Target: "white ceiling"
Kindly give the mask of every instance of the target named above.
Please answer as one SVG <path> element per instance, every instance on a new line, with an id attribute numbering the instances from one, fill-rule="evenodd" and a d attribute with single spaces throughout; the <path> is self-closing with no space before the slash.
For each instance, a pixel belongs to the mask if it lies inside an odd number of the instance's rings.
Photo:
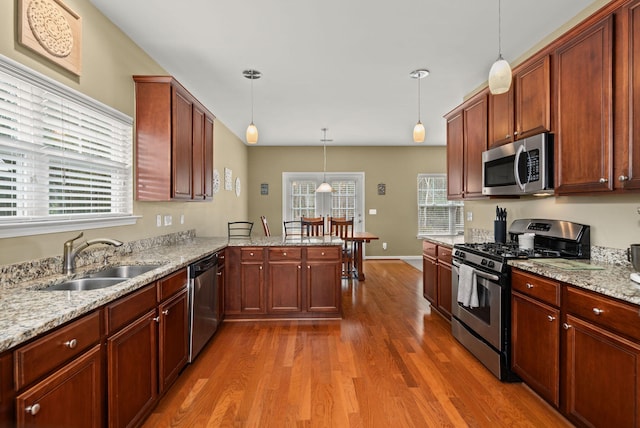
<path id="1" fill-rule="evenodd" d="M 319 145 L 323 127 L 328 127 L 327 137 L 336 145 L 413 145 L 412 130 L 418 116 L 418 82 L 408 76 L 415 68 L 427 68 L 432 73 L 421 81 L 421 120 L 426 125 L 426 145 L 443 145 L 447 136 L 442 116 L 460 103 L 465 95 L 486 81 L 489 69 L 498 55 L 498 0 L 181 0 L 90 0 L 109 18 L 169 73 L 173 75 L 228 127 L 244 141 L 244 132 L 251 119 L 251 81 L 243 77 L 242 71 L 251 68 L 262 71 L 262 78 L 254 81 L 254 121 L 260 132 L 259 145 Z M 502 52 L 506 60 L 512 61 L 589 6 L 594 0 L 504 0 L 502 4 Z"/>

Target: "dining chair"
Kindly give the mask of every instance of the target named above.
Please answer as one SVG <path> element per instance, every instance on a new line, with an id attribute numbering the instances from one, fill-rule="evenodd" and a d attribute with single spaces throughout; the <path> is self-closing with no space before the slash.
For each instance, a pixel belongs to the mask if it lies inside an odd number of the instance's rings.
<path id="1" fill-rule="evenodd" d="M 269 237 L 271 236 L 268 223 L 266 218 L 265 216 L 261 216 L 260 218 L 262 223 L 263 228 L 265 235 L 265 236 Z"/>
<path id="2" fill-rule="evenodd" d="M 305 236 L 324 236 L 325 232 L 324 226 L 325 222 L 323 217 L 301 217 L 301 221 L 302 231 Z"/>
<path id="3" fill-rule="evenodd" d="M 228 222 L 228 238 L 247 238 L 251 236 L 253 226 L 254 222 L 244 221 L 237 221 L 233 222 Z"/>
<path id="4" fill-rule="evenodd" d="M 352 217 L 351 219 L 330 217 L 329 219 L 330 229 L 330 235 L 340 238 L 343 242 L 342 254 L 343 272 L 342 277 L 351 277 L 354 272 L 355 241 L 353 240 L 354 226 L 354 221 Z"/>
<path id="5" fill-rule="evenodd" d="M 302 226 L 300 220 L 292 220 L 290 221 L 285 221 L 283 222 L 285 238 L 302 238 Z"/>

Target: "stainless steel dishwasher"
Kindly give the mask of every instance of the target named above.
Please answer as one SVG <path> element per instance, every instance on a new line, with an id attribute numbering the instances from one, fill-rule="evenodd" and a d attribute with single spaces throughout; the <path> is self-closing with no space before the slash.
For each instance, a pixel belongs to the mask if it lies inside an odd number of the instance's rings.
<path id="1" fill-rule="evenodd" d="M 219 315 L 218 288 L 223 286 L 223 284 L 218 284 L 218 277 L 217 273 L 219 260 L 219 253 L 215 253 L 196 262 L 189 266 L 189 288 L 190 335 L 189 358 L 191 363 L 214 334 L 218 326 Z"/>

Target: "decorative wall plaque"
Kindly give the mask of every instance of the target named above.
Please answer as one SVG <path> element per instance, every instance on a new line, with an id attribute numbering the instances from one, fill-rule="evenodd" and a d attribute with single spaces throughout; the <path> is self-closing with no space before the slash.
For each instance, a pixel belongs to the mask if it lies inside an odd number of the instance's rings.
<path id="1" fill-rule="evenodd" d="M 224 186 L 225 190 L 229 191 L 233 190 L 232 174 L 232 170 L 228 168 L 224 168 Z"/>
<path id="2" fill-rule="evenodd" d="M 81 18 L 60 0 L 18 0 L 19 25 L 18 34 L 19 42 L 46 58 L 79 76 L 81 72 L 81 42 L 82 37 Z"/>

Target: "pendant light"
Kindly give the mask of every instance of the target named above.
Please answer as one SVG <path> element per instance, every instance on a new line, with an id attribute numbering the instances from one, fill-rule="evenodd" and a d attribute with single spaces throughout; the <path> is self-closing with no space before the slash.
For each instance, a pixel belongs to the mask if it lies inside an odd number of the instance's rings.
<path id="1" fill-rule="evenodd" d="M 329 128 L 320 128 L 323 132 L 323 137 L 321 140 L 323 143 L 323 157 L 324 161 L 323 166 L 323 181 L 316 190 L 316 192 L 325 193 L 332 192 L 333 190 L 329 183 L 326 180 L 326 142 L 331 142 L 332 140 L 326 138 L 326 133 L 328 129 Z"/>
<path id="2" fill-rule="evenodd" d="M 425 77 L 429 75 L 429 71 L 426 69 L 418 69 L 411 72 L 410 75 L 411 78 L 417 79 L 418 83 L 418 120 L 414 128 L 413 133 L 413 138 L 414 142 L 419 143 L 424 142 L 425 138 L 425 128 L 420 119 L 420 109 L 421 105 L 420 98 L 421 93 L 420 88 L 420 80 Z"/>
<path id="3" fill-rule="evenodd" d="M 498 58 L 491 68 L 489 74 L 488 83 L 491 94 L 496 95 L 508 92 L 510 88 L 512 80 L 512 71 L 508 62 L 503 59 L 501 49 L 501 0 L 498 0 L 499 6 L 499 54 Z"/>
<path id="4" fill-rule="evenodd" d="M 261 72 L 253 69 L 243 70 L 243 76 L 246 78 L 251 80 L 251 122 L 246 131 L 246 140 L 248 144 L 256 144 L 258 140 L 258 131 L 257 127 L 253 124 L 253 109 L 254 105 L 253 94 L 253 80 L 261 78 Z"/>

